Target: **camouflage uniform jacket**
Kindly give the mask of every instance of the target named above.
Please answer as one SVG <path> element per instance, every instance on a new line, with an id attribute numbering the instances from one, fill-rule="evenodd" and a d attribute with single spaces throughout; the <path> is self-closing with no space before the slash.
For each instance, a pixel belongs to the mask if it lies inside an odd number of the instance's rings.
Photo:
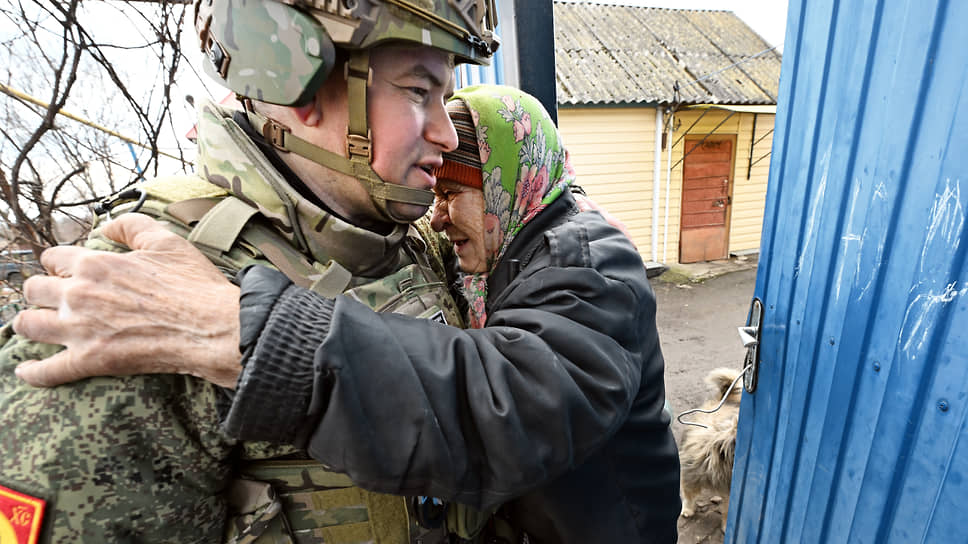
<path id="1" fill-rule="evenodd" d="M 219 431 L 217 404 L 226 391 L 188 375 L 159 375 L 89 379 L 57 388 L 35 389 L 15 378 L 14 367 L 23 360 L 44 358 L 61 348 L 27 341 L 5 327 L 0 338 L 0 486 L 47 501 L 40 542 L 135 542 L 210 543 L 222 540 L 227 508 L 223 495 L 239 459 L 271 457 L 295 451 L 290 447 L 235 443 Z M 172 229 L 192 239 L 229 275 L 248 263 L 267 259 L 275 263 L 300 255 L 306 259 L 297 270 L 311 269 L 303 284 L 325 289 L 359 286 L 399 271 L 412 262 L 412 254 L 425 250 L 415 229 L 399 226 L 386 237 L 347 224 L 300 196 L 232 119 L 232 112 L 207 103 L 200 113 L 198 175 L 159 179 L 145 185 L 149 197 L 141 211 L 165 212 L 173 202 L 208 203 L 204 208 L 231 200 L 264 228 L 247 237 L 244 232 L 219 251 L 224 221 L 206 232 L 200 220 L 193 230 L 172 225 Z M 99 249 L 122 251 L 94 232 L 87 245 Z M 367 302 L 379 306 L 381 302 L 371 293 Z M 457 316 L 455 308 L 446 308 L 448 314 Z"/>

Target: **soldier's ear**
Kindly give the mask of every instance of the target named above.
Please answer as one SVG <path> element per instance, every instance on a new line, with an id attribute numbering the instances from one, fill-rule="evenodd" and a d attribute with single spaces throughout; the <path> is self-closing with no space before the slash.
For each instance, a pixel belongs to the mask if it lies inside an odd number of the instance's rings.
<path id="1" fill-rule="evenodd" d="M 304 126 L 311 127 L 316 127 L 323 121 L 323 111 L 320 99 L 320 93 L 314 93 L 311 99 L 305 104 L 301 106 L 294 106 L 292 108 L 296 116 Z"/>

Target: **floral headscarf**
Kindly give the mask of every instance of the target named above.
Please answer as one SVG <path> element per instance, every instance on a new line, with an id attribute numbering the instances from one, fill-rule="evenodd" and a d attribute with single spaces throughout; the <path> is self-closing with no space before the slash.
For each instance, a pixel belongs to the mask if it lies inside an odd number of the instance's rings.
<path id="1" fill-rule="evenodd" d="M 482 168 L 485 207 L 484 226 L 485 247 L 494 249 L 487 261 L 488 272 L 465 275 L 462 279 L 463 294 L 469 303 L 469 323 L 472 328 L 482 328 L 486 320 L 487 279 L 521 229 L 560 195 L 574 181 L 575 175 L 557 129 L 546 111 L 537 99 L 515 88 L 495 85 L 479 85 L 457 90 L 452 100 L 462 100 L 471 114 L 476 133 Z"/>

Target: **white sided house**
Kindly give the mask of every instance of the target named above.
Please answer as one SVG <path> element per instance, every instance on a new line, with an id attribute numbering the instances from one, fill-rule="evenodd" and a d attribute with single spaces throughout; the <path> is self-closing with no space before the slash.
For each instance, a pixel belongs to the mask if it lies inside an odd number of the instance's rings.
<path id="1" fill-rule="evenodd" d="M 598 203 L 626 224 L 645 262 L 684 263 L 722 259 L 732 255 L 759 251 L 782 55 L 731 12 L 665 9 L 554 1 L 558 124 L 582 187 Z"/>

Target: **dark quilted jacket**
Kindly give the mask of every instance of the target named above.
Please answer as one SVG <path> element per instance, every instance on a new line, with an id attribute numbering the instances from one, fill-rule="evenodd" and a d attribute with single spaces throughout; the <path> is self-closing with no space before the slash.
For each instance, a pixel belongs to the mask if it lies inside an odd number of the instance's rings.
<path id="1" fill-rule="evenodd" d="M 266 272 L 248 273 L 243 279 L 243 343 L 250 343 L 227 429 L 240 438 L 289 442 L 306 449 L 315 457 L 370 490 L 407 495 L 430 495 L 486 508 L 506 502 L 505 512 L 536 541 L 588 543 L 675 542 L 680 505 L 678 456 L 664 405 L 663 363 L 655 322 L 656 303 L 640 257 L 629 240 L 595 213 L 575 214 L 572 196 L 566 194 L 546 209 L 517 236 L 489 281 L 488 320 L 484 329 L 462 330 L 408 317 L 375 313 L 351 298 L 322 299 Z"/>

